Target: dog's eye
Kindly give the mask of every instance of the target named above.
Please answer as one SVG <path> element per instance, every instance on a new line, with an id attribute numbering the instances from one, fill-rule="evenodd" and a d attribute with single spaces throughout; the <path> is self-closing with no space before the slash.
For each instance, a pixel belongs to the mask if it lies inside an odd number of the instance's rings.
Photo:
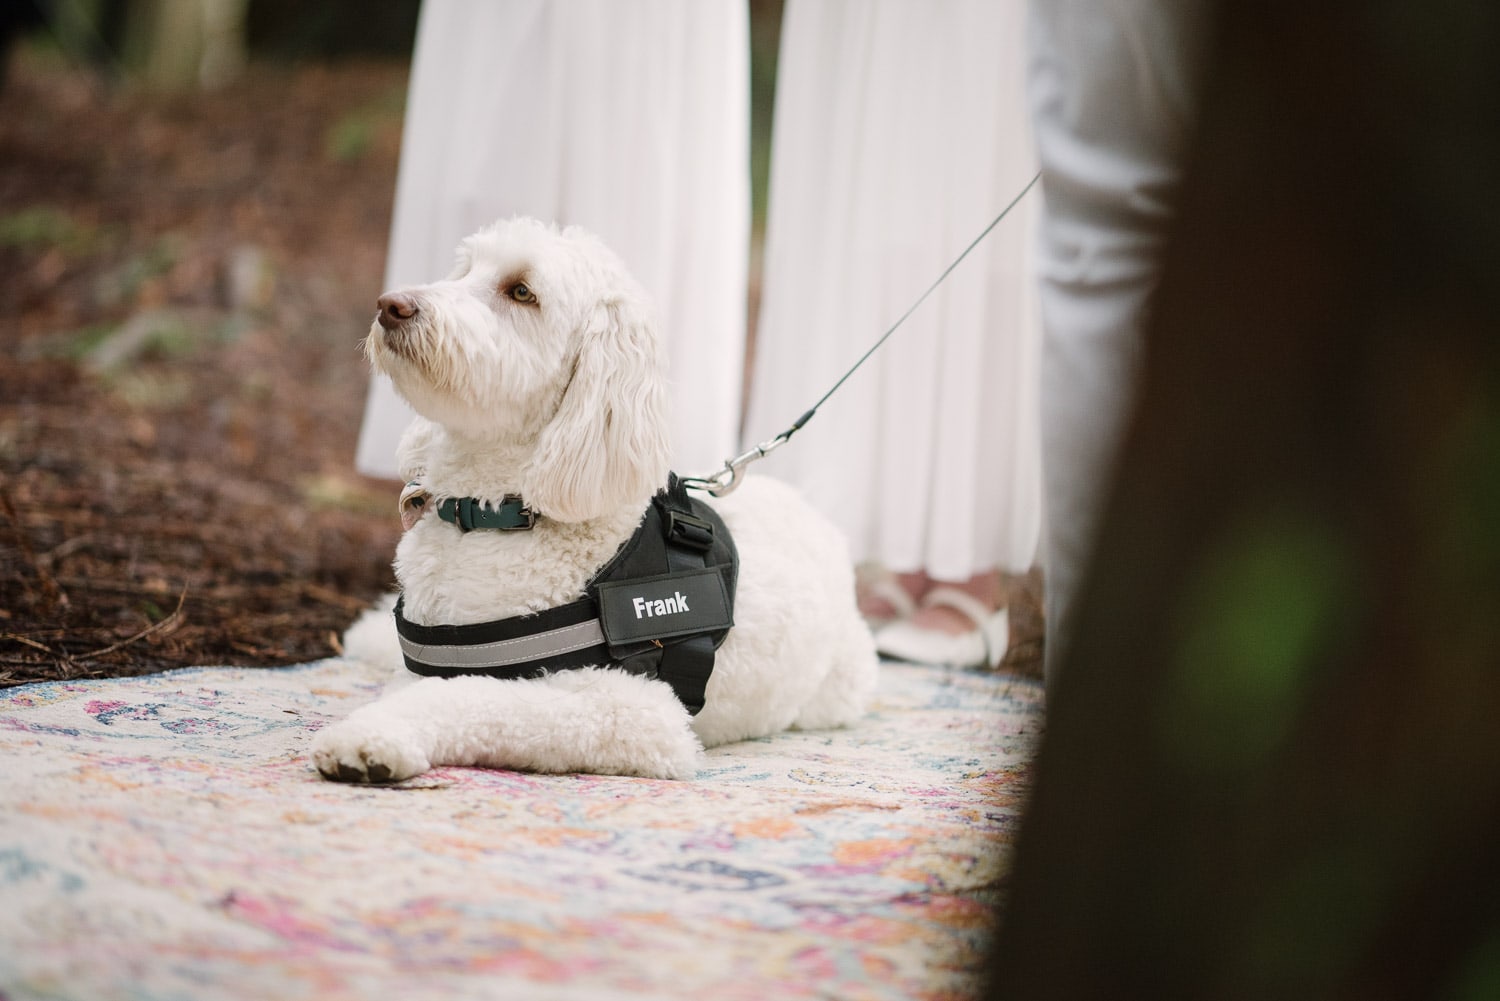
<path id="1" fill-rule="evenodd" d="M 509 288 L 506 293 L 510 298 L 519 303 L 526 304 L 533 304 L 537 302 L 537 298 L 534 292 L 524 283 L 517 283 Z"/>

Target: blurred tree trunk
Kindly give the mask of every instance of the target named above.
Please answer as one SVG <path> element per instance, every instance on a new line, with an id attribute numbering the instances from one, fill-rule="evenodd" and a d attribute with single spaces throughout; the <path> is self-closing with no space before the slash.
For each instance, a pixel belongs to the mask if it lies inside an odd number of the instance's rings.
<path id="1" fill-rule="evenodd" d="M 1500 521 L 1500 151 L 1500 8 L 1491 0 L 1224 1 L 1198 135 L 1149 334 L 1140 398 L 1078 610 L 1077 637 L 1061 663 L 993 963 L 993 996 L 1020 999 L 1434 998 L 1477 1001 L 1500 997 Z"/>
<path id="2" fill-rule="evenodd" d="M 229 82 L 242 70 L 246 60 L 246 14 L 249 0 L 132 0 L 127 10 L 124 58 L 128 71 L 152 89 L 169 91 L 213 87 Z"/>

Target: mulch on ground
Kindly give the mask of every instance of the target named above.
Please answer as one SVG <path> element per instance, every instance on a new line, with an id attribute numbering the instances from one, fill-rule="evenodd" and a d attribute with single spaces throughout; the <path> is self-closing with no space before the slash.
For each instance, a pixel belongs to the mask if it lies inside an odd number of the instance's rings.
<path id="1" fill-rule="evenodd" d="M 358 348 L 379 292 L 399 142 L 405 64 L 258 66 L 226 90 L 167 98 L 109 88 L 85 71 L 24 51 L 11 65 L 0 105 L 0 272 L 6 275 L 8 316 L 0 337 L 0 683 L 135 674 L 198 664 L 284 665 L 329 655 L 356 612 L 393 584 L 389 563 L 399 531 L 393 488 L 351 473 L 367 370 Z"/>

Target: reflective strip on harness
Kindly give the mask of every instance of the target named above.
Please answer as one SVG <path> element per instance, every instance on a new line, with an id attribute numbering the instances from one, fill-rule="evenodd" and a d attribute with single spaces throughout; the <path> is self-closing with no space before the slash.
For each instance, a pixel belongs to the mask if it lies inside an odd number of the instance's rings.
<path id="1" fill-rule="evenodd" d="M 583 622 L 516 638 L 476 644 L 422 644 L 399 635 L 401 647 L 406 657 L 434 668 L 482 671 L 515 665 L 585 649 L 605 642 L 604 632 L 598 618 Z"/>

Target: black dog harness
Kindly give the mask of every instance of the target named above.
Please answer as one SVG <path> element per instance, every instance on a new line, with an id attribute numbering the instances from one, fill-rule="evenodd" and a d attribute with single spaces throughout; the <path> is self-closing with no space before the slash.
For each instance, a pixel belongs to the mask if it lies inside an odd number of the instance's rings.
<path id="1" fill-rule="evenodd" d="M 673 473 L 666 488 L 653 498 L 638 529 L 589 583 L 581 599 L 536 613 L 471 625 L 418 626 L 403 617 L 403 598 L 395 607 L 396 624 L 407 668 L 420 675 L 446 677 L 481 675 L 505 679 L 531 678 L 555 671 L 590 666 L 610 666 L 666 681 L 691 714 L 702 709 L 716 650 L 731 629 L 739 555 L 720 516 L 705 503 L 688 495 L 685 485 Z M 488 527 L 480 517 L 473 527 Z"/>

